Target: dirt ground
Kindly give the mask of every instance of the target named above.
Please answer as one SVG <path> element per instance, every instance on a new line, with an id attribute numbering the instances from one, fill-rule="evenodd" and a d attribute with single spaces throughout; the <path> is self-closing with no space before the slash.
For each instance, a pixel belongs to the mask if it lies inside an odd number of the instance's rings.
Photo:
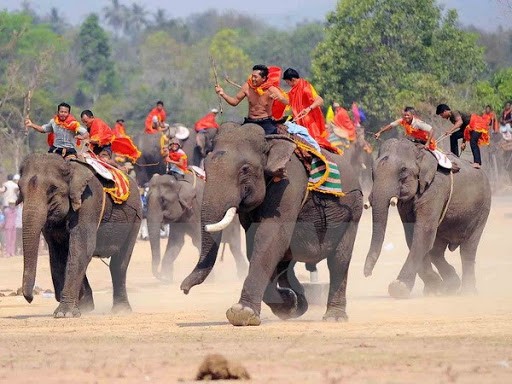
<path id="1" fill-rule="evenodd" d="M 143 240 L 137 243 L 129 270 L 128 281 L 129 296 L 134 314 L 115 316 L 110 314 L 112 296 L 109 270 L 99 259 L 92 260 L 88 273 L 96 303 L 96 311 L 76 319 L 53 319 L 52 314 L 57 305 L 54 299 L 38 295 L 30 305 L 21 297 L 0 297 L 0 383 L 165 383 L 193 381 L 199 365 L 207 354 L 220 353 L 245 367 L 255 383 L 512 383 L 512 266 L 510 232 L 512 221 L 512 197 L 494 197 L 492 212 L 477 255 L 477 280 L 479 295 L 475 297 L 422 297 L 422 283 L 418 281 L 410 300 L 395 300 L 388 297 L 387 286 L 397 275 L 407 253 L 403 232 L 396 210 L 392 210 L 383 252 L 372 277 L 365 279 L 362 272 L 371 233 L 371 211 L 365 211 L 359 230 L 349 276 L 347 313 L 350 319 L 347 323 L 321 322 L 325 306 L 312 306 L 303 317 L 292 321 L 279 321 L 264 304 L 262 311 L 262 326 L 243 328 L 230 326 L 225 317 L 225 310 L 238 300 L 242 282 L 237 280 L 235 267 L 228 250 L 223 262 L 218 261 L 214 269 L 215 279 L 193 289 L 187 297 L 179 289 L 180 282 L 192 269 L 199 253 L 188 242 L 176 264 L 176 283 L 163 286 L 151 276 L 149 243 Z M 22 284 L 22 257 L 0 259 L 0 290 L 16 289 Z M 37 285 L 43 288 L 52 288 L 47 255 L 43 252 L 39 257 Z M 460 259 L 457 251 L 447 257 L 460 273 Z M 328 282 L 325 262 L 320 265 L 320 281 Z M 297 269 L 300 280 L 307 281 L 308 276 L 302 264 Z"/>

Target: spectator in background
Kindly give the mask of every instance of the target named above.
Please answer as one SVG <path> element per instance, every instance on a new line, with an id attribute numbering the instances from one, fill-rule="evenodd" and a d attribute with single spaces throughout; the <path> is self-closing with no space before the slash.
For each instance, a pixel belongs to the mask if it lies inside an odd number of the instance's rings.
<path id="1" fill-rule="evenodd" d="M 22 221 L 23 201 L 16 206 L 16 219 L 15 223 L 16 233 L 16 255 L 20 256 L 21 255 L 23 254 L 22 233 Z"/>
<path id="2" fill-rule="evenodd" d="M 496 133 L 500 132 L 499 131 L 499 127 L 498 120 L 495 113 L 490 105 L 487 105 L 484 110 L 482 117 L 488 122 L 489 128 L 489 132 Z"/>
<path id="3" fill-rule="evenodd" d="M 15 255 L 16 251 L 16 217 L 17 213 L 15 200 L 8 200 L 8 206 L 4 208 L 5 223 L 4 226 L 5 252 L 5 257 L 11 257 Z"/>
<path id="4" fill-rule="evenodd" d="M 10 173 L 7 177 L 7 181 L 3 183 L 2 187 L 0 187 L 0 191 L 3 195 L 3 199 L 2 206 L 4 208 L 8 206 L 8 202 L 12 200 L 16 201 L 18 197 L 18 192 L 19 190 L 17 182 L 19 179 L 19 175 L 16 175 L 16 180 L 14 180 L 14 175 Z"/>
<path id="5" fill-rule="evenodd" d="M 0 257 L 3 257 L 4 255 L 4 248 L 5 244 L 4 239 L 4 232 L 5 220 L 5 216 L 2 209 L 1 211 L 0 209 Z"/>

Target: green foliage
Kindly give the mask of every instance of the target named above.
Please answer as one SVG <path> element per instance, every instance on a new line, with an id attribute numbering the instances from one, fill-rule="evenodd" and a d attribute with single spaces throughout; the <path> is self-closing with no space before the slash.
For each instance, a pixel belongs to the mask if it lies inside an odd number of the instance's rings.
<path id="1" fill-rule="evenodd" d="M 434 0 L 420 0 L 413 2 L 406 0 L 346 0 L 338 3 L 337 9 L 327 16 L 326 38 L 315 50 L 312 66 L 315 84 L 326 99 L 347 105 L 354 101 L 360 102 L 367 109 L 371 124 L 377 124 L 395 117 L 397 106 L 421 100 L 434 100 L 443 95 L 443 88 L 456 84 L 475 81 L 484 68 L 483 50 L 476 45 L 476 35 L 457 29 L 457 15 L 455 11 L 449 11 L 443 20 L 439 7 Z M 412 98 L 408 103 L 405 98 Z"/>
<path id="2" fill-rule="evenodd" d="M 111 51 L 110 46 L 106 32 L 100 26 L 97 14 L 91 14 L 85 20 L 80 29 L 76 42 L 76 48 L 78 52 L 79 61 L 83 70 L 82 74 L 85 82 L 82 84 L 80 89 L 81 93 L 90 95 L 93 102 L 97 100 L 100 94 L 104 92 L 115 92 L 118 82 L 111 57 Z"/>

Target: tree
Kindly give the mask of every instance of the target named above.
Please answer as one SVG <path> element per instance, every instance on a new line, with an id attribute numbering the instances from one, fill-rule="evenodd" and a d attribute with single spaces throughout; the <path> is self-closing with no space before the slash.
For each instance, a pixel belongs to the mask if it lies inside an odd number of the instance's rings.
<path id="1" fill-rule="evenodd" d="M 76 48 L 82 68 L 83 80 L 79 86 L 78 95 L 86 100 L 77 100 L 80 104 L 88 99 L 94 103 L 103 92 L 114 92 L 119 86 L 113 62 L 110 57 L 111 51 L 107 36 L 104 30 L 100 26 L 97 14 L 91 14 L 86 18 L 81 27 L 76 42 Z"/>
<path id="2" fill-rule="evenodd" d="M 430 87 L 418 84 L 430 85 L 437 89 L 456 88 L 463 84 L 470 88 L 484 70 L 483 49 L 476 44 L 477 35 L 459 30 L 456 12 L 451 10 L 443 15 L 435 0 L 420 0 L 413 2 L 406 0 L 345 0 L 338 3 L 336 10 L 327 16 L 326 38 L 315 50 L 313 64 L 314 82 L 326 99 L 348 104 L 355 100 L 364 105 L 373 124 L 379 124 L 394 117 L 403 106 L 403 97 L 407 92 L 418 100 L 431 99 Z"/>
<path id="3" fill-rule="evenodd" d="M 119 37 L 120 32 L 122 32 L 125 22 L 127 18 L 128 10 L 125 5 L 120 4 L 119 0 L 111 0 L 110 6 L 103 7 L 104 17 L 108 24 L 113 28 L 115 37 Z"/>
<path id="4" fill-rule="evenodd" d="M 9 162 L 12 168 L 18 169 L 21 157 L 27 152 L 26 144 L 27 133 L 24 126 L 24 120 L 30 111 L 32 98 L 37 98 L 43 95 L 48 98 L 45 87 L 52 79 L 52 63 L 64 44 L 60 43 L 59 38 L 51 30 L 48 25 L 34 25 L 31 16 L 25 13 L 9 14 L 5 12 L 0 12 L 0 23 L 2 30 L 0 37 L 0 52 L 2 56 L 0 67 L 0 134 L 2 163 Z M 37 113 L 41 113 L 41 104 L 31 110 Z"/>

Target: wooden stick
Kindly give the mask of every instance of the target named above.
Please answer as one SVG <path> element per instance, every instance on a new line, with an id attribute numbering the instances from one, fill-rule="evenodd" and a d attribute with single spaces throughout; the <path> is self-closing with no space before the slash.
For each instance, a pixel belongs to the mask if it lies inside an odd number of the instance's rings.
<path id="1" fill-rule="evenodd" d="M 28 128 L 25 124 L 25 119 L 29 119 L 30 112 L 31 106 L 32 91 L 33 90 L 29 89 L 27 94 L 25 98 L 24 97 L 23 117 L 23 125 L 25 128 L 25 136 L 29 135 L 28 134 Z"/>
<path id="2" fill-rule="evenodd" d="M 219 86 L 218 76 L 217 73 L 215 61 L 212 55 L 209 56 L 210 60 L 214 75 L 215 82 L 215 86 Z M 219 101 L 219 109 L 221 115 L 223 112 L 222 103 L 222 99 L 220 95 L 218 95 Z"/>
<path id="3" fill-rule="evenodd" d="M 224 78 L 226 81 L 227 82 L 232 85 L 238 88 L 241 88 L 242 86 L 233 81 L 229 78 L 227 74 L 224 74 Z"/>

